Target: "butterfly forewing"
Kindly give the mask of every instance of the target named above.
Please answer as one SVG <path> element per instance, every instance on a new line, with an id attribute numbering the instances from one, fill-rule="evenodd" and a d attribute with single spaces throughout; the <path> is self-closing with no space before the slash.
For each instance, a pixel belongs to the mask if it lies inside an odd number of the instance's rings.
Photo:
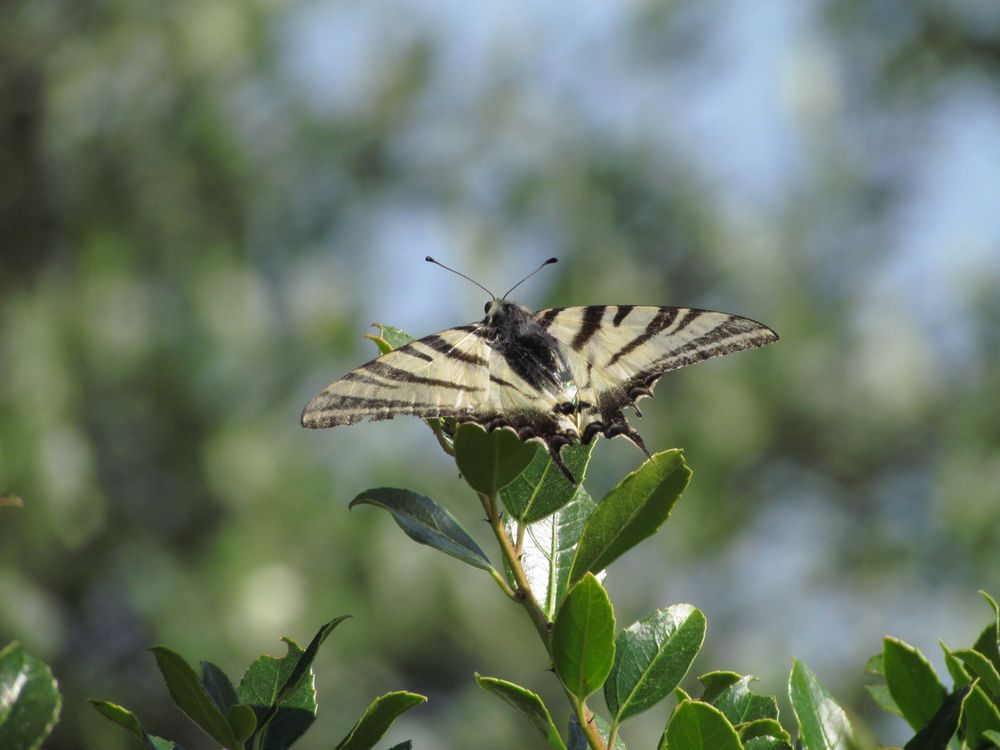
<path id="1" fill-rule="evenodd" d="M 330 384 L 307 404 L 302 414 L 302 425 L 313 428 L 351 424 L 366 419 L 388 419 L 398 414 L 422 417 L 470 417 L 498 402 L 490 387 L 489 372 L 491 348 L 484 339 L 476 334 L 476 324 L 446 330 L 411 342 L 352 371 Z"/>

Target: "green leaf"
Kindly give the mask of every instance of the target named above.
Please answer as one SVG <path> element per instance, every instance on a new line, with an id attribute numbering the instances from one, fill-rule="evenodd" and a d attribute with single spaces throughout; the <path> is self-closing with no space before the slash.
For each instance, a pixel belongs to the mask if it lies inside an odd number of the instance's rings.
<path id="1" fill-rule="evenodd" d="M 745 676 L 735 672 L 719 670 L 703 674 L 697 678 L 702 683 L 704 687 L 700 701 L 708 703 L 712 703 L 724 690 L 744 677 Z"/>
<path id="2" fill-rule="evenodd" d="M 891 696 L 899 707 L 904 718 L 914 729 L 919 730 L 928 723 L 940 707 L 945 697 L 946 692 L 933 668 L 919 650 L 895 638 L 885 637 L 883 651 L 886 682 Z"/>
<path id="3" fill-rule="evenodd" d="M 962 649 L 952 652 L 955 657 L 961 659 L 967 669 L 980 680 L 980 685 L 995 703 L 1000 704 L 1000 675 L 990 660 L 980 652 L 970 649 Z"/>
<path id="4" fill-rule="evenodd" d="M 616 640 L 614 664 L 610 675 L 604 686 L 604 693 L 609 710 L 617 721 L 621 722 L 648 709 L 669 695 L 684 677 L 698 653 L 704 640 L 707 625 L 703 612 L 688 604 L 677 604 L 657 611 L 645 619 L 631 625 L 620 633 Z"/>
<path id="5" fill-rule="evenodd" d="M 537 447 L 535 443 L 521 441 L 512 430 L 503 428 L 488 432 L 471 422 L 459 426 L 454 441 L 455 459 L 461 473 L 469 485 L 478 492 L 493 497 L 500 489 L 513 481 L 533 460 Z"/>
<path id="6" fill-rule="evenodd" d="M 234 749 L 239 747 L 241 743 L 230 726 L 227 719 L 209 696 L 195 671 L 180 654 L 164 647 L 158 646 L 151 649 L 174 703 L 196 724 L 207 734 L 226 748 Z"/>
<path id="7" fill-rule="evenodd" d="M 666 728 L 665 734 L 666 744 L 670 750 L 742 750 L 742 745 L 735 729 L 719 710 L 708 704 L 697 701 L 684 702 L 677 707 Z"/>
<path id="8" fill-rule="evenodd" d="M 654 534 L 667 517 L 689 481 L 692 473 L 684 461 L 682 452 L 676 448 L 656 454 L 635 471 L 627 476 L 604 497 L 586 524 L 578 546 L 570 577 L 571 582 L 578 580 L 587 572 L 599 572 L 620 556 L 644 539 Z"/>
<path id="9" fill-rule="evenodd" d="M 791 735 L 784 729 L 776 718 L 763 718 L 737 725 L 736 728 L 740 738 L 745 744 L 750 740 L 764 737 L 781 740 L 791 746 Z"/>
<path id="10" fill-rule="evenodd" d="M 743 744 L 744 750 L 792 750 L 791 743 L 772 736 L 761 736 L 752 738 Z"/>
<path id="11" fill-rule="evenodd" d="M 244 742 L 252 736 L 257 727 L 257 718 L 256 713 L 252 707 L 245 704 L 238 704 L 231 707 L 228 713 L 227 718 L 234 733 L 241 743 Z"/>
<path id="12" fill-rule="evenodd" d="M 569 725 L 569 750 L 589 750 L 590 746 L 588 742 L 586 734 L 581 727 L 576 716 L 571 715 Z M 597 728 L 600 735 L 606 744 L 609 736 L 610 728 L 608 721 L 598 714 L 593 714 L 592 721 Z M 617 736 L 615 746 L 615 750 L 627 750 L 624 742 L 622 738 Z"/>
<path id="13" fill-rule="evenodd" d="M 231 707 L 238 703 L 235 689 L 228 677 L 219 667 L 210 662 L 202 661 L 200 664 L 202 672 L 201 678 L 202 684 L 206 692 L 223 715 L 227 715 Z"/>
<path id="14" fill-rule="evenodd" d="M 549 516 L 573 500 L 578 489 L 581 485 L 596 441 L 592 441 L 588 446 L 578 443 L 565 447 L 560 456 L 577 481 L 575 485 L 569 481 L 561 470 L 555 465 L 547 451 L 539 447 L 530 463 L 513 481 L 501 490 L 501 499 L 508 513 L 522 523 L 531 524 Z"/>
<path id="15" fill-rule="evenodd" d="M 335 618 L 321 626 L 305 650 L 299 655 L 292 670 L 286 679 L 279 692 L 276 702 L 280 703 L 298 687 L 307 673 L 311 672 L 311 667 L 317 655 L 319 648 L 334 629 L 342 622 L 350 617 L 350 615 L 344 615 Z"/>
<path id="16" fill-rule="evenodd" d="M 412 740 L 407 740 L 394 746 L 388 750 L 412 750 Z"/>
<path id="17" fill-rule="evenodd" d="M 864 669 L 865 673 L 870 675 L 884 677 L 884 665 L 883 652 L 878 652 L 880 653 L 873 654 L 867 661 Z"/>
<path id="18" fill-rule="evenodd" d="M 4 750 L 32 750 L 40 746 L 58 720 L 61 704 L 61 698 L 57 684 L 48 666 L 42 661 L 25 652 L 20 643 L 12 642 L 0 651 L 0 747 Z"/>
<path id="19" fill-rule="evenodd" d="M 143 743 L 147 750 L 181 750 L 180 746 L 173 742 L 162 738 L 150 735 L 146 732 L 138 718 L 130 711 L 121 706 L 107 701 L 97 700 L 89 700 L 91 704 L 98 712 L 136 737 Z"/>
<path id="20" fill-rule="evenodd" d="M 803 662 L 793 659 L 793 665 L 789 679 L 789 698 L 800 729 L 799 739 L 807 750 L 849 750 L 853 743 L 851 726 L 844 711 L 826 690 L 812 671 Z"/>
<path id="21" fill-rule="evenodd" d="M 927 724 L 904 746 L 904 750 L 946 750 L 949 742 L 957 730 L 965 701 L 972 689 L 968 686 L 964 686 L 947 696 L 938 710 Z"/>
<path id="22" fill-rule="evenodd" d="M 864 685 L 865 688 L 873 698 L 878 706 L 884 710 L 895 714 L 902 717 L 902 712 L 892 697 L 886 684 L 876 684 L 874 685 Z"/>
<path id="23" fill-rule="evenodd" d="M 380 354 L 385 354 L 406 344 L 415 339 L 400 329 L 376 322 L 371 325 L 379 329 L 379 335 L 368 334 L 365 336 L 375 343 L 379 350 Z"/>
<path id="24" fill-rule="evenodd" d="M 434 548 L 478 568 L 489 571 L 493 568 L 486 554 L 452 514 L 433 500 L 410 490 L 389 488 L 368 489 L 349 503 L 351 508 L 365 503 L 383 508 L 390 512 L 398 525 L 411 539 Z"/>
<path id="25" fill-rule="evenodd" d="M 404 691 L 394 691 L 381 696 L 374 700 L 341 743 L 337 745 L 337 750 L 368 750 L 386 733 L 396 719 L 403 713 L 427 700 L 425 696 Z"/>
<path id="26" fill-rule="evenodd" d="M 475 677 L 476 681 L 483 689 L 496 695 L 508 703 L 535 727 L 546 739 L 550 747 L 556 750 L 566 750 L 566 746 L 562 740 L 547 708 L 539 696 L 527 689 L 507 681 L 492 677 L 484 677 L 476 673 Z"/>
<path id="27" fill-rule="evenodd" d="M 553 619 L 569 588 L 569 575 L 577 544 L 587 519 L 597 506 L 581 484 L 573 500 L 550 516 L 526 526 L 520 562 L 535 596 L 548 618 Z M 508 520 L 509 533 L 515 534 L 516 521 Z"/>
<path id="28" fill-rule="evenodd" d="M 778 707 L 776 699 L 772 696 L 765 696 L 754 693 L 750 689 L 750 683 L 754 678 L 750 676 L 744 676 L 721 693 L 712 703 L 717 708 L 722 711 L 729 721 L 735 725 L 747 722 L 753 722 L 760 719 L 778 719 Z"/>
<path id="29" fill-rule="evenodd" d="M 1000 731 L 988 730 L 983 733 L 983 736 L 991 742 L 997 747 L 1000 748 Z"/>
<path id="30" fill-rule="evenodd" d="M 984 591 L 980 591 L 981 594 L 994 611 L 994 621 L 984 629 L 973 646 L 974 649 L 987 657 L 1000 672 L 1000 606 L 994 598 Z"/>
<path id="31" fill-rule="evenodd" d="M 983 689 L 976 684 L 966 699 L 962 711 L 962 723 L 965 734 L 966 743 L 971 747 L 975 748 L 983 745 L 986 733 L 990 731 L 1000 732 L 1000 712 L 987 695 Z"/>
<path id="32" fill-rule="evenodd" d="M 598 689 L 608 676 L 614 660 L 614 616 L 611 603 L 606 592 L 594 576 L 588 572 L 570 591 L 558 612 L 552 629 L 552 649 L 554 666 L 561 681 L 572 694 L 582 700 Z"/>
<path id="33" fill-rule="evenodd" d="M 258 725 L 255 733 L 263 736 L 262 750 L 284 750 L 306 731 L 315 719 L 316 711 L 316 697 L 310 669 L 310 679 L 300 680 L 297 687 L 278 702 L 279 697 L 304 653 L 292 639 L 284 638 L 288 652 L 281 659 L 265 654 L 253 662 L 244 675 L 237 689 L 237 693 L 240 703 L 250 706 L 256 714 Z"/>

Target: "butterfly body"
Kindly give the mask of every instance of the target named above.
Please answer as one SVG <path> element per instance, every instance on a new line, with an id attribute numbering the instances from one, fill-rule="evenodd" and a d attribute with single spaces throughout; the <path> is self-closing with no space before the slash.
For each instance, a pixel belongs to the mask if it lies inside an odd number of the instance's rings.
<path id="1" fill-rule="evenodd" d="M 410 414 L 422 418 L 447 417 L 479 423 L 488 430 L 506 427 L 514 430 L 522 440 L 536 440 L 545 444 L 555 463 L 573 480 L 560 457 L 561 447 L 579 441 L 588 443 L 597 435 L 626 437 L 648 454 L 640 436 L 626 420 L 623 409 L 652 394 L 652 387 L 663 373 L 704 359 L 769 344 L 779 338 L 771 329 L 755 321 L 730 314 L 689 308 L 623 305 L 553 308 L 536 312 L 507 299 L 495 299 L 486 305 L 484 318 L 480 322 L 445 330 L 410 342 L 359 367 L 330 384 L 307 404 L 301 416 L 304 427 L 321 428 Z"/>

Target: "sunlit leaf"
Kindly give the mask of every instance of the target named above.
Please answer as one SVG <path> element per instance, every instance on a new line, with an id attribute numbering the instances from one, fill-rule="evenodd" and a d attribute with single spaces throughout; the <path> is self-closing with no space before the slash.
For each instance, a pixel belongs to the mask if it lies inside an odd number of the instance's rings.
<path id="1" fill-rule="evenodd" d="M 789 698 L 799 725 L 799 739 L 807 750 L 849 750 L 852 746 L 852 732 L 850 724 L 844 711 L 836 702 L 808 667 L 794 658 L 789 680 Z"/>
<path id="2" fill-rule="evenodd" d="M 587 466 L 596 441 L 592 441 L 588 446 L 578 443 L 565 447 L 560 456 L 578 483 L 571 483 L 553 461 L 546 450 L 539 446 L 528 466 L 511 482 L 501 490 L 500 495 L 506 510 L 515 518 L 523 523 L 530 524 L 546 518 L 573 500 L 585 476 Z"/>
<path id="3" fill-rule="evenodd" d="M 886 684 L 893 699 L 907 721 L 916 730 L 923 728 L 939 709 L 947 693 L 931 665 L 919 650 L 895 638 L 887 637 L 884 640 L 884 664 Z"/>
<path id="4" fill-rule="evenodd" d="M 700 649 L 705 637 L 706 623 L 703 612 L 688 604 L 678 604 L 662 609 L 621 631 L 616 640 L 614 665 L 605 686 L 604 694 L 609 710 L 620 722 L 650 708 L 670 694 L 683 678 Z"/>
<path id="5" fill-rule="evenodd" d="M 598 572 L 644 539 L 655 533 L 667 517 L 689 481 L 692 473 L 684 461 L 681 450 L 673 449 L 656 454 L 635 471 L 627 476 L 605 496 L 587 522 L 580 540 L 570 576 L 571 582 L 577 580 L 587 572 Z"/>
<path id="6" fill-rule="evenodd" d="M 614 658 L 614 616 L 612 606 L 606 592 L 594 576 L 588 572 L 570 591 L 558 612 L 552 629 L 552 650 L 554 666 L 560 679 L 569 691 L 582 700 L 601 687 L 610 672 Z"/>
<path id="7" fill-rule="evenodd" d="M 58 720 L 61 704 L 61 697 L 55 680 L 50 669 L 45 663 L 25 652 L 19 643 L 12 642 L 0 650 L 0 747 L 4 750 L 33 750 L 41 745 Z"/>
<path id="8" fill-rule="evenodd" d="M 742 750 L 742 745 L 735 729 L 722 713 L 711 705 L 697 701 L 689 701 L 678 706 L 667 725 L 665 733 L 666 743 L 670 750 Z"/>

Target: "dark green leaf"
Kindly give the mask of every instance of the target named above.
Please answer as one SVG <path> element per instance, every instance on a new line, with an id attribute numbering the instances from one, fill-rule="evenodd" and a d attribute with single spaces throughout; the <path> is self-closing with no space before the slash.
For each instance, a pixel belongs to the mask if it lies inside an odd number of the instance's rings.
<path id="1" fill-rule="evenodd" d="M 379 335 L 369 334 L 365 336 L 370 339 L 375 343 L 379 350 L 380 354 L 385 354 L 406 344 L 415 339 L 402 330 L 376 322 L 371 325 L 379 329 Z"/>
<path id="2" fill-rule="evenodd" d="M 570 591 L 558 612 L 552 629 L 552 650 L 555 669 L 566 689 L 582 700 L 599 688 L 610 672 L 614 658 L 614 616 L 612 606 L 606 592 L 594 576 L 588 572 Z"/>
<path id="3" fill-rule="evenodd" d="M 668 724 L 665 733 L 666 743 L 670 750 L 743 750 L 735 729 L 719 710 L 708 704 L 697 701 L 689 701 L 678 706 Z"/>
<path id="4" fill-rule="evenodd" d="M 493 569 L 491 563 L 483 550 L 454 517 L 444 508 L 433 500 L 410 490 L 387 488 L 369 489 L 357 496 L 350 504 L 351 508 L 365 503 L 383 508 L 390 512 L 401 529 L 413 540 L 432 547 L 476 567 L 489 571 Z"/>
<path id="5" fill-rule="evenodd" d="M 523 523 L 533 523 L 549 516 L 573 500 L 578 487 L 582 484 L 594 445 L 597 441 L 593 441 L 588 445 L 578 443 L 565 447 L 560 455 L 578 483 L 573 485 L 551 459 L 547 451 L 539 447 L 529 465 L 508 485 L 500 493 L 504 506 L 510 515 Z"/>
<path id="6" fill-rule="evenodd" d="M 536 694 L 522 687 L 507 681 L 491 677 L 484 677 L 476 673 L 475 678 L 480 687 L 496 695 L 507 702 L 535 727 L 546 739 L 550 747 L 556 750 L 566 750 L 566 746 L 562 740 L 547 708 L 540 697 Z"/>
<path id="7" fill-rule="evenodd" d="M 586 734 L 580 726 L 576 716 L 574 715 L 570 717 L 569 728 L 569 746 L 568 750 L 587 750 L 591 747 L 588 742 Z M 602 738 L 606 743 L 609 737 L 610 727 L 609 722 L 599 715 L 594 714 L 592 720 Z M 615 746 L 616 750 L 627 750 L 624 742 L 622 738 L 617 736 Z"/>
<path id="8" fill-rule="evenodd" d="M 877 684 L 873 685 L 865 685 L 865 689 L 869 692 L 879 707 L 886 711 L 890 712 L 902 717 L 902 712 L 891 696 L 887 685 L 883 684 Z"/>
<path id="9" fill-rule="evenodd" d="M 394 746 L 391 748 L 388 750 L 412 750 L 412 740 L 407 740 Z"/>
<path id="10" fill-rule="evenodd" d="M 427 697 L 404 691 L 396 691 L 380 696 L 374 700 L 341 743 L 337 746 L 337 750 L 368 750 L 386 733 L 398 716 L 410 709 L 427 701 Z"/>
<path id="11" fill-rule="evenodd" d="M 807 750 L 845 750 L 851 746 L 853 742 L 850 724 L 844 711 L 833 699 L 809 668 L 797 659 L 793 659 L 793 665 L 789 679 L 789 698 L 800 728 L 799 739 Z"/>
<path id="12" fill-rule="evenodd" d="M 570 577 L 572 583 L 588 572 L 599 572 L 620 556 L 644 539 L 654 534 L 665 520 L 690 479 L 692 473 L 685 463 L 681 450 L 673 449 L 653 455 L 639 469 L 625 477 L 600 503 L 586 524 L 578 546 Z"/>
<path id="13" fill-rule="evenodd" d="M 150 735 L 146 732 L 137 717 L 130 711 L 116 704 L 107 701 L 95 700 L 89 701 L 98 712 L 139 739 L 148 750 L 182 750 L 180 746 L 171 741 Z"/>
<path id="14" fill-rule="evenodd" d="M 887 637 L 884 640 L 884 663 L 886 683 L 893 699 L 901 711 L 904 718 L 916 730 L 923 728 L 931 719 L 940 707 L 945 697 L 946 693 L 933 668 L 919 650 L 895 638 Z"/>
<path id="15" fill-rule="evenodd" d="M 315 689 L 311 678 L 300 681 L 294 691 L 284 697 L 279 706 L 278 697 L 304 653 L 294 641 L 286 638 L 287 654 L 281 658 L 264 655 L 255 660 L 245 673 L 237 689 L 237 693 L 240 703 L 248 705 L 254 710 L 258 724 L 256 732 L 264 736 L 262 750 L 284 750 L 306 731 L 315 719 L 316 711 Z"/>
<path id="16" fill-rule="evenodd" d="M 161 646 L 151 648 L 174 703 L 207 734 L 226 748 L 238 748 L 241 744 L 229 724 L 227 719 L 208 695 L 195 671 L 180 654 Z"/>
<path id="17" fill-rule="evenodd" d="M 791 735 L 784 729 L 776 718 L 763 718 L 737 725 L 736 728 L 740 738 L 744 743 L 755 738 L 769 737 L 780 740 L 791 746 Z"/>
<path id="18" fill-rule="evenodd" d="M 350 615 L 344 615 L 333 619 L 321 626 L 305 650 L 299 656 L 292 670 L 279 692 L 276 703 L 280 703 L 297 688 L 311 668 L 320 647 L 333 630 L 342 622 L 350 617 Z"/>
<path id="19" fill-rule="evenodd" d="M 493 497 L 499 490 L 513 481 L 533 460 L 537 447 L 535 443 L 521 441 L 512 430 L 503 428 L 488 432 L 471 422 L 458 427 L 453 445 L 457 466 L 469 485 L 478 492 Z"/>
<path id="20" fill-rule="evenodd" d="M 750 690 L 750 682 L 754 679 L 750 676 L 745 676 L 725 689 L 712 703 L 717 708 L 724 714 L 731 723 L 735 725 L 747 722 L 753 722 L 759 719 L 778 719 L 778 708 L 776 699 L 772 696 L 765 696 L 754 693 Z"/>
<path id="21" fill-rule="evenodd" d="M 967 670 L 974 676 L 979 678 L 979 684 L 996 704 L 1000 704 L 1000 675 L 990 660 L 985 656 L 977 651 L 969 649 L 962 649 L 952 652 L 955 657 L 961 659 Z"/>
<path id="22" fill-rule="evenodd" d="M 231 707 L 227 717 L 235 735 L 243 743 L 252 736 L 257 727 L 257 718 L 256 713 L 252 707 L 244 704 L 238 704 Z"/>
<path id="23" fill-rule="evenodd" d="M 235 689 L 228 677 L 219 667 L 210 662 L 202 661 L 200 664 L 202 671 L 201 681 L 206 692 L 223 715 L 227 715 L 231 707 L 238 703 Z"/>
<path id="24" fill-rule="evenodd" d="M 631 625 L 620 633 L 616 640 L 614 664 L 610 675 L 604 687 L 605 700 L 612 715 L 620 722 L 648 709 L 669 695 L 684 677 L 702 645 L 706 630 L 706 621 L 702 612 L 688 604 L 677 604 L 657 611 L 649 617 Z"/>
<path id="25" fill-rule="evenodd" d="M 743 675 L 734 672 L 726 671 L 714 671 L 699 676 L 698 680 L 703 684 L 704 688 L 703 693 L 700 700 L 707 703 L 712 703 L 718 695 L 731 685 L 743 678 Z"/>
<path id="26" fill-rule="evenodd" d="M 0 747 L 4 750 L 32 750 L 40 746 L 57 722 L 61 706 L 61 698 L 57 684 L 48 666 L 42 661 L 25 652 L 19 643 L 13 641 L 0 651 Z"/>
<path id="27" fill-rule="evenodd" d="M 970 686 L 964 686 L 947 696 L 938 710 L 928 723 L 904 746 L 904 750 L 946 750 L 949 742 L 957 730 L 962 712 L 963 704 L 970 692 Z"/>
<path id="28" fill-rule="evenodd" d="M 520 562 L 535 596 L 548 618 L 553 619 L 569 588 L 569 575 L 578 540 L 587 519 L 597 506 L 584 488 L 580 485 L 573 500 L 548 517 L 526 526 Z M 510 520 L 508 524 L 509 533 L 514 534 L 517 522 Z"/>

